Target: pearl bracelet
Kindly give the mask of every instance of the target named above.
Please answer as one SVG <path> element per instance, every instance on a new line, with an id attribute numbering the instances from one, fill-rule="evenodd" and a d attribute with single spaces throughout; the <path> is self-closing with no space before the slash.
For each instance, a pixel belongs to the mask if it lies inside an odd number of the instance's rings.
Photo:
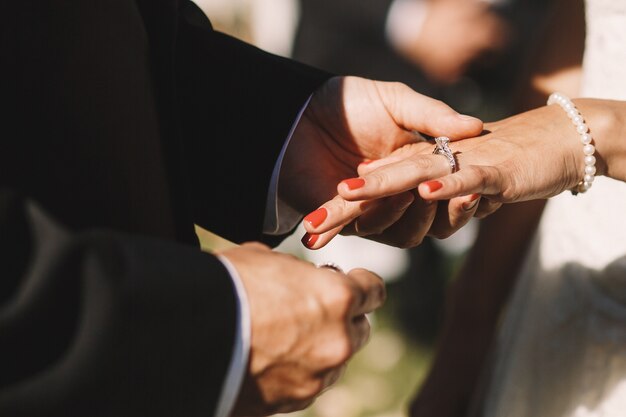
<path id="1" fill-rule="evenodd" d="M 584 193 L 590 189 L 595 178 L 596 170 L 595 148 L 592 143 L 593 139 L 589 132 L 589 127 L 585 124 L 585 120 L 578 110 L 575 105 L 568 97 L 561 93 L 555 92 L 550 95 L 547 103 L 548 105 L 557 104 L 565 111 L 571 120 L 580 136 L 581 143 L 583 144 L 583 149 L 585 166 L 583 180 L 579 182 L 575 189 L 571 190 L 572 194 Z"/>

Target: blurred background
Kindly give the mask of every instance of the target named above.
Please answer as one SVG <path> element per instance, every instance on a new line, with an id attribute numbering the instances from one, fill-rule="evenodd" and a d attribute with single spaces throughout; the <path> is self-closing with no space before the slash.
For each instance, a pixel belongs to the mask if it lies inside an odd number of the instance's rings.
<path id="1" fill-rule="evenodd" d="M 290 57 L 337 74 L 358 75 L 374 79 L 404 82 L 419 92 L 444 100 L 461 113 L 474 115 L 486 121 L 501 119 L 513 111 L 518 94 L 517 87 L 524 76 L 525 63 L 548 1 L 539 0 L 196 0 L 216 28 L 273 53 Z M 304 233 L 301 228 L 277 249 L 317 263 L 333 262 L 346 270 L 360 266 L 375 271 L 388 282 L 388 302 L 373 318 L 373 332 L 369 345 L 354 357 L 346 373 L 333 389 L 322 395 L 311 408 L 296 415 L 310 417 L 397 417 L 406 415 L 409 402 L 426 376 L 436 348 L 437 335 L 442 322 L 446 288 L 475 239 L 476 223 L 471 224 L 451 238 L 441 241 L 428 239 L 416 249 L 401 250 L 352 237 L 338 237 L 325 248 L 314 252 L 304 249 L 299 240 Z M 210 235 L 200 232 L 203 247 L 208 248 L 221 244 Z"/>

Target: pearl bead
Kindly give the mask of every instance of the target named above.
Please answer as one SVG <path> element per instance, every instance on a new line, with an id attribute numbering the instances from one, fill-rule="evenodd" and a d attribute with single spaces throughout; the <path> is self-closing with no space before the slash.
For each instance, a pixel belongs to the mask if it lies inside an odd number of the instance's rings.
<path id="1" fill-rule="evenodd" d="M 596 169 L 595 165 L 596 159 L 594 155 L 595 151 L 595 147 L 592 143 L 593 139 L 589 133 L 589 128 L 585 123 L 584 119 L 572 101 L 566 96 L 560 93 L 556 92 L 550 95 L 547 102 L 548 105 L 559 104 L 572 122 L 580 136 L 581 143 L 583 144 L 583 152 L 585 156 L 585 168 L 583 180 L 578 184 L 576 188 L 578 192 L 583 193 L 590 189 L 595 179 Z"/>
<path id="2" fill-rule="evenodd" d="M 596 160 L 596 158 L 592 155 L 587 155 L 584 160 L 586 166 L 595 166 Z"/>
<path id="3" fill-rule="evenodd" d="M 583 153 L 588 156 L 590 156 L 594 154 L 595 152 L 595 148 L 593 145 L 589 144 L 584 146 L 583 147 Z"/>
<path id="4" fill-rule="evenodd" d="M 596 173 L 596 167 L 593 165 L 589 165 L 585 166 L 585 174 L 590 175 L 595 175 Z"/>

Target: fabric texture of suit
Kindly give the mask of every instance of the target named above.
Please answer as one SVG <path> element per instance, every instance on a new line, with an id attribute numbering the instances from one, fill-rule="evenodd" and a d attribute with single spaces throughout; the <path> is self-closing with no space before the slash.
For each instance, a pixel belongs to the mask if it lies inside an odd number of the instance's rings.
<path id="1" fill-rule="evenodd" d="M 236 297 L 230 276 L 216 257 L 200 252 L 193 229 L 194 222 L 236 241 L 261 240 L 265 201 L 273 166 L 294 119 L 309 95 L 328 78 L 328 74 L 265 53 L 212 30 L 210 23 L 192 2 L 172 0 L 25 0 L 0 4 L 0 118 L 2 125 L 0 148 L 0 416 L 212 416 L 231 357 L 236 325 Z"/>

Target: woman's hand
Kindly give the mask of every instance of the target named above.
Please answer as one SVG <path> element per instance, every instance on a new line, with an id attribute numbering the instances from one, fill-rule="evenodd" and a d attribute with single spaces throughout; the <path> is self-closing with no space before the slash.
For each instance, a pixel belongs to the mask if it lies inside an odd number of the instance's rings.
<path id="1" fill-rule="evenodd" d="M 430 229 L 436 217 L 438 206 L 436 202 L 428 203 L 416 196 L 415 189 L 369 203 L 349 202 L 339 198 L 334 200 L 330 211 L 318 206 L 337 195 L 336 184 L 343 179 L 357 175 L 357 167 L 370 160 L 384 158 L 403 145 L 414 143 L 422 138 L 415 131 L 435 136 L 442 135 L 461 137 L 470 137 L 479 134 L 483 128 L 482 122 L 472 117 L 460 115 L 443 103 L 419 94 L 402 84 L 380 82 L 354 77 L 338 77 L 330 80 L 314 95 L 295 132 L 282 163 L 279 186 L 281 199 L 299 212 L 306 213 L 315 207 L 319 208 L 309 223 L 327 228 L 324 236 L 308 235 L 302 240 L 308 248 L 320 248 L 342 230 L 342 225 L 329 226 L 326 218 L 340 217 L 345 219 L 362 215 L 362 221 L 346 229 L 346 233 L 362 235 L 394 228 L 393 238 L 387 235 L 379 236 L 376 240 L 393 242 L 400 240 L 411 243 L 420 240 Z M 466 198 L 453 201 L 451 207 L 460 207 Z"/>
<path id="2" fill-rule="evenodd" d="M 458 161 L 459 171 L 450 175 L 450 166 L 444 157 L 432 154 L 433 145 L 425 143 L 410 144 L 394 152 L 390 156 L 359 167 L 359 178 L 343 181 L 338 186 L 339 197 L 325 205 L 329 213 L 336 214 L 324 223 L 335 227 L 353 222 L 359 216 L 341 217 L 340 209 L 345 202 L 371 202 L 409 191 L 419 187 L 419 196 L 426 201 L 445 200 L 461 196 L 479 194 L 496 203 L 506 203 L 547 198 L 576 187 L 582 177 L 585 164 L 579 135 L 564 111 L 556 105 L 543 107 L 499 122 L 486 125 L 486 135 L 452 143 L 451 147 Z M 620 135 L 626 108 L 623 102 L 583 99 L 574 101 L 586 119 L 596 143 L 597 175 L 606 175 L 610 167 L 618 178 L 624 173 L 616 173 L 623 164 L 606 164 L 624 153 L 615 141 Z M 325 233 L 325 227 L 314 227 L 305 223 L 308 233 Z"/>

